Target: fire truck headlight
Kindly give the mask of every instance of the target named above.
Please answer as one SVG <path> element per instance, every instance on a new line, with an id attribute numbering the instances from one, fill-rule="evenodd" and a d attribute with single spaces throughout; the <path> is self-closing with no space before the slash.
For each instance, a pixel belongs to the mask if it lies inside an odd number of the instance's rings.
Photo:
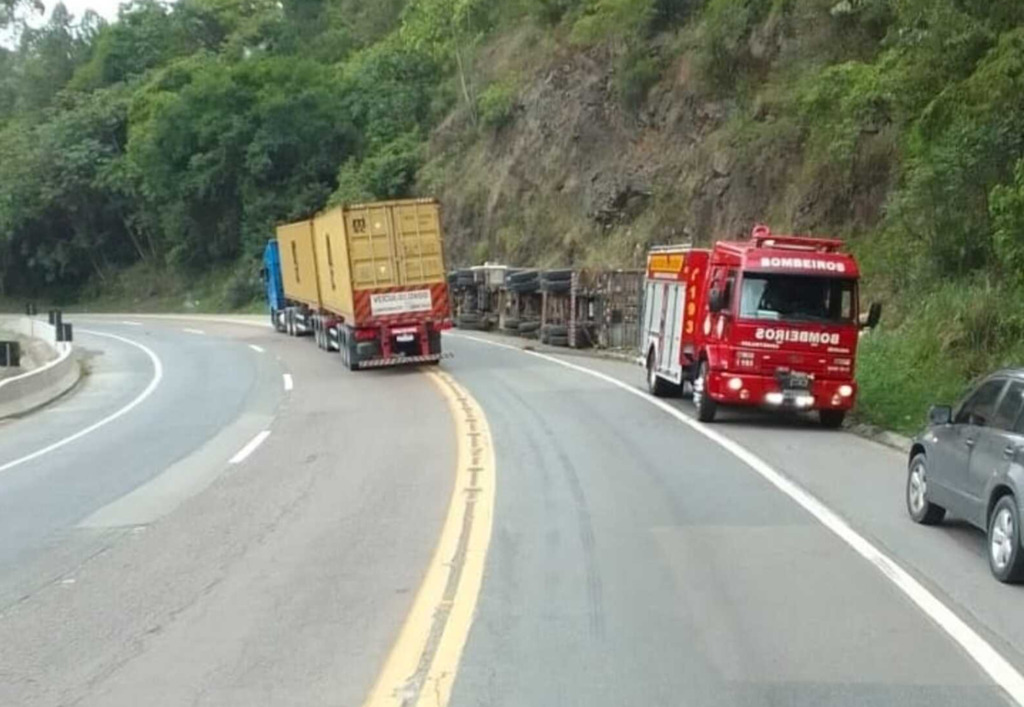
<path id="1" fill-rule="evenodd" d="M 765 403 L 772 405 L 781 405 L 784 400 L 784 395 L 780 392 L 770 392 L 765 395 Z"/>
<path id="2" fill-rule="evenodd" d="M 732 391 L 737 391 L 741 390 L 743 386 L 743 381 L 739 378 L 731 378 L 728 382 L 727 387 Z"/>
<path id="3" fill-rule="evenodd" d="M 852 396 L 854 392 L 852 386 L 848 385 L 843 385 L 838 388 L 838 393 L 841 397 L 848 398 Z"/>
<path id="4" fill-rule="evenodd" d="M 797 397 L 795 402 L 798 407 L 811 407 L 814 403 L 814 398 L 808 395 Z"/>

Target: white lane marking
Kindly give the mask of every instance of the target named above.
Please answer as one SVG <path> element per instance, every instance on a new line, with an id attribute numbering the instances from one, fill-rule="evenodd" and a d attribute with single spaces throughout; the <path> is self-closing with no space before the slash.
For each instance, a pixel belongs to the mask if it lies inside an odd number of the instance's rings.
<path id="1" fill-rule="evenodd" d="M 144 325 L 142 323 L 131 321 L 125 320 L 120 322 L 120 324 L 128 326 L 136 327 L 140 327 Z"/>
<path id="2" fill-rule="evenodd" d="M 283 376 L 283 383 L 285 391 L 291 391 L 294 387 L 294 383 L 292 375 L 286 372 Z"/>
<path id="3" fill-rule="evenodd" d="M 163 377 L 163 365 L 158 356 L 149 348 L 137 342 L 117 335 L 93 331 L 85 329 L 79 329 L 80 333 L 117 340 L 141 350 L 150 358 L 154 371 L 154 375 L 147 387 L 132 401 L 120 409 L 96 423 L 35 452 L 6 463 L 0 466 L 0 473 L 52 452 L 88 435 L 125 415 L 146 400 L 154 391 L 160 383 Z"/>
<path id="4" fill-rule="evenodd" d="M 252 350 L 256 352 L 256 353 L 263 354 L 265 351 L 262 347 L 255 345 L 250 344 L 249 346 Z"/>
<path id="5" fill-rule="evenodd" d="M 259 433 L 229 460 L 229 464 L 239 464 L 247 458 L 270 436 L 270 430 L 264 430 Z"/>
<path id="6" fill-rule="evenodd" d="M 182 330 L 186 333 L 197 335 L 203 335 L 206 333 L 202 330 L 190 328 L 185 328 Z"/>
<path id="7" fill-rule="evenodd" d="M 873 565 L 958 644 L 999 687 L 1018 705 L 1024 706 L 1024 677 L 994 648 L 952 610 L 897 563 L 855 530 L 838 514 L 809 492 L 776 470 L 745 447 L 689 417 L 675 407 L 609 375 L 541 353 L 462 334 L 452 336 L 523 353 L 599 379 L 637 397 L 662 410 L 731 453 L 796 503 Z"/>

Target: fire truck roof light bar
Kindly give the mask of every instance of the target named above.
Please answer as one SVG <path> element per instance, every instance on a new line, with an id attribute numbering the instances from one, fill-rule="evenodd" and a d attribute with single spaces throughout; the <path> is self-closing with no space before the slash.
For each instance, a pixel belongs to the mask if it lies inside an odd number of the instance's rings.
<path id="1" fill-rule="evenodd" d="M 767 226 L 759 225 L 753 229 L 751 239 L 757 248 L 769 247 L 779 249 L 828 252 L 826 253 L 837 252 L 843 245 L 842 241 L 835 239 L 816 238 L 796 236 L 779 236 L 773 235 Z"/>

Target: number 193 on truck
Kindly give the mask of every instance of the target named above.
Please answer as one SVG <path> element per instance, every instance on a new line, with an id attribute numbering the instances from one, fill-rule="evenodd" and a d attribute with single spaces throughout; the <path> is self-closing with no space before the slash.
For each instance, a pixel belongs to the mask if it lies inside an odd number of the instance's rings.
<path id="1" fill-rule="evenodd" d="M 648 255 L 641 341 L 649 391 L 660 397 L 678 393 L 690 385 L 699 420 L 713 422 L 719 406 L 746 406 L 779 410 L 816 411 L 824 427 L 838 428 L 856 400 L 855 361 L 860 329 L 876 327 L 882 308 L 874 304 L 865 318 L 860 316 L 858 294 L 859 270 L 854 256 L 843 251 L 841 240 L 773 235 L 767 227 L 757 226 L 747 242 L 720 241 L 710 248 L 696 248 L 687 245 L 655 247 Z"/>

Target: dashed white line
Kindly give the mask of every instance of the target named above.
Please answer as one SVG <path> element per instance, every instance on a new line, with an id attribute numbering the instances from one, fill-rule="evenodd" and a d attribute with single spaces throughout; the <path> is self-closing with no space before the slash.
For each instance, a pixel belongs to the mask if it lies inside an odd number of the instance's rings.
<path id="1" fill-rule="evenodd" d="M 139 327 L 143 326 L 143 324 L 139 322 L 130 321 L 124 320 L 119 323 L 126 326 Z"/>
<path id="2" fill-rule="evenodd" d="M 291 374 L 285 373 L 283 376 L 283 383 L 285 391 L 291 391 L 294 387 L 294 383 L 293 378 Z"/>
<path id="3" fill-rule="evenodd" d="M 249 347 L 250 348 L 257 353 L 262 354 L 266 351 L 261 347 L 257 345 L 254 345 L 250 344 Z"/>
<path id="4" fill-rule="evenodd" d="M 824 526 L 874 566 L 969 655 L 982 670 L 1018 705 L 1024 707 L 1024 676 L 989 643 L 934 594 L 895 561 L 850 526 L 848 522 L 813 495 L 740 444 L 689 417 L 677 408 L 609 375 L 545 354 L 458 333 L 456 337 L 524 353 L 604 381 L 658 408 L 728 451 L 813 516 Z"/>
<path id="5" fill-rule="evenodd" d="M 161 360 L 152 350 L 137 342 L 117 335 L 81 329 L 80 333 L 112 339 L 119 341 L 141 350 L 148 356 L 152 364 L 154 371 L 153 377 L 148 385 L 138 396 L 125 406 L 94 424 L 37 451 L 1 465 L 0 472 L 3 472 L 61 448 L 91 433 L 125 415 L 139 405 L 149 397 L 161 382 L 163 375 L 163 368 Z"/>
<path id="6" fill-rule="evenodd" d="M 230 459 L 229 463 L 235 465 L 242 463 L 247 458 L 270 436 L 270 430 L 264 430 L 259 433 Z"/>
<path id="7" fill-rule="evenodd" d="M 190 328 L 185 328 L 182 330 L 186 333 L 197 335 L 203 335 L 206 333 L 202 330 Z"/>

